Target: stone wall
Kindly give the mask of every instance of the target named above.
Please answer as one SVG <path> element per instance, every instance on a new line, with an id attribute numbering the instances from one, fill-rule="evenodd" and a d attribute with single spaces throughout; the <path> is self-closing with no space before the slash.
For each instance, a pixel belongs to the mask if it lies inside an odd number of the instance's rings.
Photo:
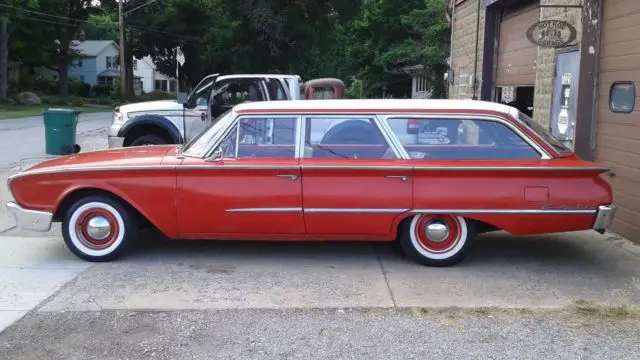
<path id="1" fill-rule="evenodd" d="M 474 62 L 476 58 L 476 40 L 478 40 L 478 47 L 476 79 L 476 94 L 479 99 L 482 75 L 482 67 L 484 28 L 484 8 L 481 4 L 479 31 L 477 22 L 478 14 L 478 2 L 482 0 L 465 0 L 456 5 L 454 17 L 453 30 L 453 44 L 451 66 L 454 71 L 454 83 L 449 88 L 449 98 L 456 99 L 469 99 L 473 97 Z"/>
<path id="2" fill-rule="evenodd" d="M 552 48 L 547 48 L 539 47 L 536 63 L 536 83 L 534 101 L 534 120 L 539 123 L 548 128 L 550 124 L 551 110 L 552 106 L 553 82 L 556 50 Z M 567 21 L 573 25 L 577 30 L 577 40 L 571 46 L 577 46 L 581 37 L 581 9 L 547 8 L 541 8 L 541 20 L 562 20 Z M 541 5 L 578 5 L 582 3 L 582 0 L 541 0 Z"/>

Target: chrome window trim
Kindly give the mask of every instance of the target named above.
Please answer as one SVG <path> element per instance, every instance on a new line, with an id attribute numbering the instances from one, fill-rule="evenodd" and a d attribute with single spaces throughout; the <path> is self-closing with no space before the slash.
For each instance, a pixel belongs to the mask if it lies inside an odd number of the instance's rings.
<path id="1" fill-rule="evenodd" d="M 224 165 L 220 165 L 216 166 L 214 161 L 211 163 L 215 165 L 178 165 L 178 169 L 195 170 L 299 170 L 299 166 L 295 165 L 255 165 L 245 164 L 241 165 L 225 163 Z M 234 161 L 237 159 L 230 158 L 226 158 L 232 160 L 230 161 Z"/>
<path id="2" fill-rule="evenodd" d="M 563 167 L 541 166 L 414 166 L 414 170 L 429 170 L 436 171 L 434 170 L 453 171 L 610 171 L 610 168 L 604 167 Z M 441 159 L 436 161 L 442 161 Z"/>
<path id="3" fill-rule="evenodd" d="M 411 159 L 407 151 L 402 145 L 391 129 L 386 121 L 382 120 L 380 116 L 376 114 L 375 120 L 378 125 L 378 127 L 383 134 L 387 141 L 389 145 L 393 150 L 395 154 L 397 159 L 402 159 L 406 160 Z"/>
<path id="4" fill-rule="evenodd" d="M 295 155 L 297 159 L 301 159 L 304 157 L 305 141 L 306 127 L 306 123 L 302 115 L 297 114 L 297 120 L 296 125 L 297 123 L 296 142 L 296 151 Z"/>
<path id="5" fill-rule="evenodd" d="M 305 127 L 301 142 L 303 150 L 306 145 L 306 123 L 308 118 L 321 118 L 325 119 L 329 118 L 348 119 L 368 119 L 374 124 L 387 143 L 387 144 L 393 151 L 397 159 L 388 159 L 391 160 L 403 159 L 401 155 L 393 145 L 389 135 L 385 132 L 381 126 L 381 123 L 376 112 L 370 113 L 356 113 L 358 114 L 351 113 L 339 114 L 331 113 L 333 114 L 311 113 L 301 113 L 300 115 Z M 304 152 L 300 158 L 304 158 Z M 349 160 L 358 160 L 356 159 L 346 159 Z M 339 159 L 331 159 L 334 160 L 341 160 Z M 383 160 L 381 158 L 377 160 Z"/>
<path id="6" fill-rule="evenodd" d="M 429 214 L 595 214 L 597 210 L 593 209 L 417 209 L 409 211 L 412 213 Z"/>
<path id="7" fill-rule="evenodd" d="M 444 113 L 407 113 L 405 114 L 381 114 L 380 117 L 388 124 L 389 119 L 405 119 L 409 117 L 416 118 L 458 119 L 461 120 L 485 120 L 498 122 L 506 126 L 513 131 L 539 154 L 541 160 L 548 160 L 553 158 L 544 148 L 512 123 L 504 117 L 490 115 L 467 113 L 460 114 Z M 490 159 L 476 159 L 479 161 L 492 160 Z M 447 160 L 445 159 L 432 159 L 435 160 Z M 397 137 L 394 132 L 394 137 Z"/>
<path id="8" fill-rule="evenodd" d="M 388 170 L 392 171 L 397 170 L 403 170 L 408 171 L 413 170 L 413 166 L 387 166 L 365 165 L 352 165 L 348 164 L 342 165 L 316 165 L 302 164 L 301 167 L 303 169 L 335 169 L 358 170 Z"/>

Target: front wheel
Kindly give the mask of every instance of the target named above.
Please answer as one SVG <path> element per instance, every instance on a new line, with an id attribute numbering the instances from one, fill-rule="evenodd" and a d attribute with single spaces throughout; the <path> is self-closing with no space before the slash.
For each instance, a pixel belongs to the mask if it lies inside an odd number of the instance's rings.
<path id="1" fill-rule="evenodd" d="M 140 146 L 157 145 L 161 145 L 168 144 L 168 143 L 165 139 L 160 136 L 153 134 L 149 134 L 147 135 L 143 135 L 135 139 L 131 142 L 130 146 Z"/>
<path id="2" fill-rule="evenodd" d="M 467 256 L 475 240 L 475 233 L 473 222 L 458 216 L 424 214 L 426 215 L 417 215 L 402 224 L 400 242 L 403 251 L 411 258 L 418 263 L 429 266 L 448 266 L 456 264 Z"/>
<path id="3" fill-rule="evenodd" d="M 95 262 L 111 261 L 122 255 L 127 248 L 136 240 L 138 227 L 135 215 L 128 207 L 109 197 L 100 195 L 96 195 L 83 198 L 72 205 L 66 213 L 62 225 L 63 238 L 68 248 L 77 256 L 85 260 Z"/>

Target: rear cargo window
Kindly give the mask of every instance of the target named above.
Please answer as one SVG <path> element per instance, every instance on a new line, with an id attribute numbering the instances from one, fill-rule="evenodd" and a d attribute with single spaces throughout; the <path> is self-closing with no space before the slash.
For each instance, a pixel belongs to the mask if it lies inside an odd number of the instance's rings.
<path id="1" fill-rule="evenodd" d="M 615 113 L 624 113 L 628 114 L 634 111 L 636 95 L 635 92 L 635 83 L 626 81 L 624 82 L 615 82 L 612 86 L 610 90 L 610 110 Z"/>

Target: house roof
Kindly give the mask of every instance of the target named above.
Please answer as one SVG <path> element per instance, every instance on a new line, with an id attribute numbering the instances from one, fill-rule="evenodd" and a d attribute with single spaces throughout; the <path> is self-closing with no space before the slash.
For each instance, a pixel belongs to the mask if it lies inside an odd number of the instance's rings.
<path id="1" fill-rule="evenodd" d="M 113 41 L 109 40 L 88 40 L 82 41 L 74 40 L 71 45 L 73 49 L 78 51 L 81 55 L 89 57 L 94 57 L 100 54 L 104 49 L 110 45 L 114 45 L 118 49 L 118 45 Z"/>

